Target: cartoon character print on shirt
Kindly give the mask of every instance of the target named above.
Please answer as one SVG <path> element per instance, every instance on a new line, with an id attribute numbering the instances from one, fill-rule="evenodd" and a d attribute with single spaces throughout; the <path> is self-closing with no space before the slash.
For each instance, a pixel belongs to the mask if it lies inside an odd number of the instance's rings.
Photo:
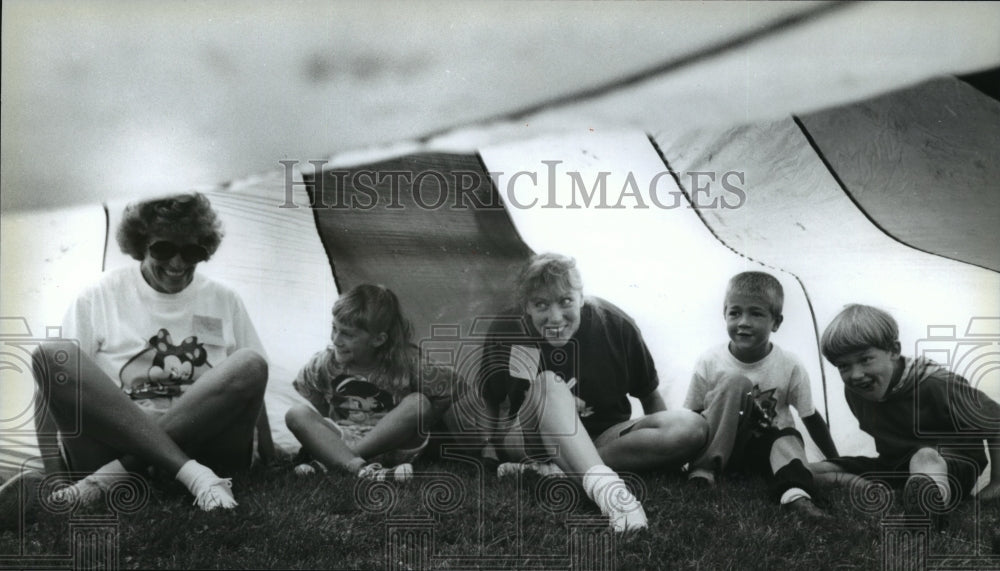
<path id="1" fill-rule="evenodd" d="M 333 382 L 334 390 L 329 400 L 331 408 L 339 422 L 344 422 L 362 425 L 372 425 L 394 407 L 396 403 L 392 394 L 380 388 L 361 376 L 343 374 L 336 377 Z"/>
<path id="2" fill-rule="evenodd" d="M 777 400 L 774 395 L 776 388 L 762 391 L 756 383 L 744 397 L 740 412 L 742 425 L 752 433 L 757 434 L 771 427 L 777 414 Z"/>
<path id="3" fill-rule="evenodd" d="M 178 345 L 174 345 L 169 330 L 161 329 L 149 339 L 147 348 L 128 361 L 122 369 L 120 376 L 124 392 L 134 399 L 142 399 L 158 397 L 173 397 L 181 395 L 185 391 L 185 386 L 193 383 L 204 368 L 211 368 L 204 345 L 196 336 L 187 337 Z"/>

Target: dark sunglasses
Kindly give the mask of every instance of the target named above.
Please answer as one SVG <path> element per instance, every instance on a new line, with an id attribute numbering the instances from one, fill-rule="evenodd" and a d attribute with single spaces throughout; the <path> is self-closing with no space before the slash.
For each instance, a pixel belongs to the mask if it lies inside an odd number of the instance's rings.
<path id="1" fill-rule="evenodd" d="M 172 242 L 166 241 L 159 241 L 150 245 L 148 249 L 150 254 L 154 259 L 162 261 L 170 260 L 179 253 L 185 262 L 191 264 L 198 263 L 207 260 L 209 255 L 205 248 L 196 244 L 187 244 L 180 246 Z"/>

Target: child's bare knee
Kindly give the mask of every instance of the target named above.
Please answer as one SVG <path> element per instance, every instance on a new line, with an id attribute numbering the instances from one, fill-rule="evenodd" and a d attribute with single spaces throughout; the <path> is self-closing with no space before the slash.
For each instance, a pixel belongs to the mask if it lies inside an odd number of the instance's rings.
<path id="1" fill-rule="evenodd" d="M 721 381 L 709 393 L 708 399 L 712 401 L 722 401 L 741 398 L 753 389 L 754 383 L 744 375 L 738 374 L 731 374 L 723 377 Z"/>
<path id="2" fill-rule="evenodd" d="M 424 394 L 419 392 L 415 392 L 405 396 L 402 402 L 407 403 L 422 414 L 429 414 L 432 410 L 432 401 Z"/>
<path id="3" fill-rule="evenodd" d="M 947 465 L 944 459 L 936 449 L 928 447 L 920 448 L 911 458 L 910 463 L 910 472 L 925 472 L 929 470 L 940 470 Z"/>
<path id="4" fill-rule="evenodd" d="M 310 420 L 318 415 L 310 406 L 303 404 L 292 405 L 286 413 L 284 418 L 286 426 L 293 431 L 300 429 L 311 421 Z"/>

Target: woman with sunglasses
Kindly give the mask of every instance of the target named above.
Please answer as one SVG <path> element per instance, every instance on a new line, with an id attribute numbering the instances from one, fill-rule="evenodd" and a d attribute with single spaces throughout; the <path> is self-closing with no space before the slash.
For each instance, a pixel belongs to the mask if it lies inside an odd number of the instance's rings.
<path id="1" fill-rule="evenodd" d="M 116 236 L 122 251 L 138 261 L 137 265 L 107 272 L 96 284 L 85 289 L 68 310 L 62 327 L 63 340 L 44 342 L 34 354 L 35 377 L 41 396 L 36 420 L 46 471 L 86 477 L 55 491 L 50 501 L 89 504 L 101 499 L 117 483 L 150 465 L 182 482 L 195 497 L 195 503 L 204 510 L 235 507 L 230 481 L 216 475 L 250 467 L 255 427 L 261 414 L 268 369 L 262 346 L 240 297 L 232 290 L 195 272 L 198 264 L 208 260 L 222 241 L 221 223 L 206 196 L 196 193 L 145 201 L 128 205 Z M 270 456 L 270 433 L 261 429 L 262 456 Z"/>

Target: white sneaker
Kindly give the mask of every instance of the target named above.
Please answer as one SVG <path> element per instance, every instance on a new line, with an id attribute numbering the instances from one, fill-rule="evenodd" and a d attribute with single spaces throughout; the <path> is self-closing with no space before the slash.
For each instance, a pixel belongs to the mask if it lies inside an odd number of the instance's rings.
<path id="1" fill-rule="evenodd" d="M 624 532 L 645 529 L 648 525 L 647 517 L 642 506 L 626 487 L 623 481 L 619 480 L 617 485 L 609 485 L 602 490 L 597 497 L 602 498 L 597 504 L 609 518 L 611 526 L 615 532 Z"/>
<path id="2" fill-rule="evenodd" d="M 497 470 L 497 477 L 502 478 L 523 473 L 526 469 L 526 465 L 518 462 L 505 462 L 498 465 Z"/>
<path id="3" fill-rule="evenodd" d="M 230 478 L 216 478 L 199 482 L 199 490 L 195 497 L 194 503 L 204 511 L 210 511 L 217 508 L 228 509 L 232 509 L 238 505 L 232 493 L 232 484 Z"/>
<path id="4" fill-rule="evenodd" d="M 559 466 L 552 462 L 527 462 L 523 463 L 517 462 L 507 462 L 500 464 L 497 468 L 497 478 L 503 478 L 513 475 L 522 474 L 527 471 L 532 471 L 543 477 L 565 477 L 565 474 Z"/>
<path id="5" fill-rule="evenodd" d="M 584 477 L 584 488 L 588 495 L 597 505 L 603 514 L 609 517 L 610 525 L 615 532 L 625 532 L 643 529 L 648 526 L 648 520 L 643 508 L 620 477 L 608 468 L 601 466 L 601 470 L 591 469 Z"/>
<path id="6" fill-rule="evenodd" d="M 59 488 L 52 492 L 48 499 L 48 503 L 59 506 L 74 505 L 78 507 L 83 507 L 95 504 L 102 500 L 104 493 L 103 489 L 94 475 L 91 475 L 70 485 Z"/>
<path id="7" fill-rule="evenodd" d="M 536 472 L 539 476 L 546 477 L 555 477 L 562 478 L 566 476 L 562 469 L 558 465 L 553 462 L 535 462 L 530 465 L 530 468 Z"/>
<path id="8" fill-rule="evenodd" d="M 401 464 L 392 468 L 384 468 L 380 463 L 372 463 L 364 466 L 358 473 L 358 478 L 376 481 L 390 481 L 403 482 L 408 481 L 413 478 L 413 469 L 412 464 L 408 463 Z"/>
<path id="9" fill-rule="evenodd" d="M 302 463 L 295 466 L 294 471 L 297 476 L 308 476 L 317 473 L 327 473 L 328 469 L 320 462 L 315 460 L 307 463 Z"/>

